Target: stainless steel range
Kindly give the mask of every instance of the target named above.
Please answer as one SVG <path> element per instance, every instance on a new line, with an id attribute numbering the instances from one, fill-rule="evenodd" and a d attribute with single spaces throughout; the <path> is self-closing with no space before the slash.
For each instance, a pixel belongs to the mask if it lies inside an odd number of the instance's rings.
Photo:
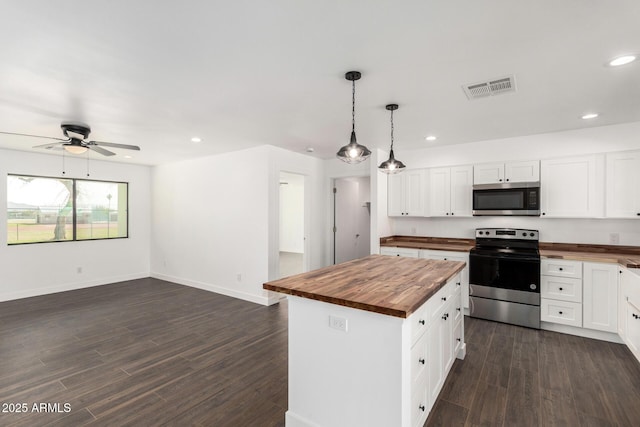
<path id="1" fill-rule="evenodd" d="M 540 257 L 538 249 L 538 230 L 494 228 L 476 229 L 476 243 L 470 254 L 469 279 L 470 315 L 469 316 L 540 329 Z"/>

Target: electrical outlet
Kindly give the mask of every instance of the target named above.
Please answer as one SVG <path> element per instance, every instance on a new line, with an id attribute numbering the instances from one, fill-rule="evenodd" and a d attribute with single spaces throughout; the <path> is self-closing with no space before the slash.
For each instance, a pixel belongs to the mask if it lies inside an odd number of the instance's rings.
<path id="1" fill-rule="evenodd" d="M 414 227 L 412 227 L 411 230 L 411 234 L 415 236 L 417 232 L 416 228 Z"/>
<path id="2" fill-rule="evenodd" d="M 619 233 L 610 233 L 609 236 L 609 243 L 611 244 L 618 245 L 620 242 L 620 237 Z"/>
<path id="3" fill-rule="evenodd" d="M 82 267 L 77 267 L 77 273 L 80 274 L 82 273 Z"/>
<path id="4" fill-rule="evenodd" d="M 239 272 L 236 276 L 237 281 L 240 282 L 242 281 L 242 274 L 240 273 Z"/>
<path id="5" fill-rule="evenodd" d="M 339 331 L 347 332 L 347 319 L 342 317 L 329 315 L 329 326 L 334 329 L 341 330 Z"/>

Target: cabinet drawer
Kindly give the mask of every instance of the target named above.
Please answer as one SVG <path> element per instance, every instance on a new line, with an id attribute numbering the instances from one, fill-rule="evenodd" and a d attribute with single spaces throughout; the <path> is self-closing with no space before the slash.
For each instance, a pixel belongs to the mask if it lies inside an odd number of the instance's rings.
<path id="1" fill-rule="evenodd" d="M 415 387 L 417 383 L 424 382 L 427 374 L 427 334 L 423 334 L 413 347 L 411 351 L 411 371 L 412 387 Z"/>
<path id="2" fill-rule="evenodd" d="M 404 248 L 394 247 L 380 247 L 380 254 L 382 255 L 395 256 L 399 256 L 417 258 L 419 257 L 419 250 L 417 249 Z"/>
<path id="3" fill-rule="evenodd" d="M 457 322 L 454 327 L 454 339 L 453 346 L 454 344 L 453 357 L 457 359 L 459 351 L 462 345 L 463 337 L 462 338 L 463 332 L 463 322 L 461 318 L 460 321 Z"/>
<path id="4" fill-rule="evenodd" d="M 544 298 L 581 303 L 582 301 L 582 280 L 574 278 L 549 276 L 543 275 L 541 277 L 541 298 Z"/>
<path id="5" fill-rule="evenodd" d="M 576 261 L 559 260 L 543 258 L 541 261 L 541 274 L 561 277 L 578 278 L 582 278 L 582 262 Z"/>
<path id="6" fill-rule="evenodd" d="M 411 400 L 411 427 L 419 427 L 423 426 L 429 412 L 430 408 L 428 400 L 428 395 L 427 378 L 425 375 L 425 380 L 416 384 L 412 387 Z"/>
<path id="7" fill-rule="evenodd" d="M 430 319 L 429 312 L 429 300 L 424 304 L 415 312 L 411 315 L 410 315 L 408 319 L 410 322 L 411 335 L 412 339 L 411 340 L 412 346 L 415 345 L 416 341 L 422 336 L 427 329 L 429 324 Z"/>
<path id="8" fill-rule="evenodd" d="M 542 298 L 541 301 L 541 320 L 543 321 L 561 324 L 578 327 L 582 327 L 582 305 L 583 304 L 565 301 L 560 301 Z"/>
<path id="9" fill-rule="evenodd" d="M 454 324 L 462 320 L 463 315 L 462 311 L 461 296 L 460 292 L 455 292 L 453 297 L 454 299 L 453 305 L 451 310 Z"/>
<path id="10" fill-rule="evenodd" d="M 457 276 L 452 279 L 427 301 L 426 305 L 428 306 L 428 312 L 430 316 L 431 323 L 436 317 L 440 316 L 442 310 L 448 302 L 451 302 L 454 292 L 459 281 L 459 276 Z"/>

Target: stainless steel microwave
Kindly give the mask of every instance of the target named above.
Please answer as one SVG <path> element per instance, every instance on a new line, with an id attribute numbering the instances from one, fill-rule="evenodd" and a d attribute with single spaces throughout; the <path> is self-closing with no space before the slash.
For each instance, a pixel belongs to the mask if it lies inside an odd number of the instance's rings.
<path id="1" fill-rule="evenodd" d="M 540 216 L 540 182 L 524 182 L 518 183 L 482 184 L 473 186 L 473 215 L 476 216 L 514 216 L 518 215 L 525 216 Z"/>

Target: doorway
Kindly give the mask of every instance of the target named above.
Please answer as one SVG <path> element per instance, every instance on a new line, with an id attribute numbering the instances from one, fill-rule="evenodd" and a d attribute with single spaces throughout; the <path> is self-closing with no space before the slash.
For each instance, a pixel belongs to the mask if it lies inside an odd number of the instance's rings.
<path id="1" fill-rule="evenodd" d="M 370 177 L 366 176 L 359 177 L 337 178 L 333 182 L 333 237 L 333 263 L 335 264 L 370 255 Z"/>
<path id="2" fill-rule="evenodd" d="M 306 258 L 305 217 L 305 176 L 287 172 L 280 172 L 279 187 L 279 270 L 281 278 L 305 272 Z"/>

